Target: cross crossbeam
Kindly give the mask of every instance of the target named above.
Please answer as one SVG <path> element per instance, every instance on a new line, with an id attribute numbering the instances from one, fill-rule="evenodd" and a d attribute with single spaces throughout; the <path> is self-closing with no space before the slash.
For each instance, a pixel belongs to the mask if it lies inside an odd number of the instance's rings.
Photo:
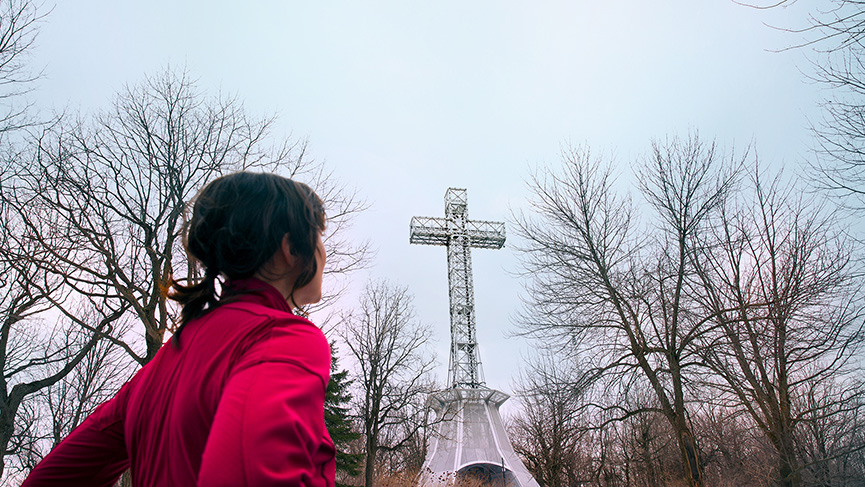
<path id="1" fill-rule="evenodd" d="M 454 230 L 449 227 L 447 218 L 427 217 L 412 217 L 410 226 L 411 232 L 410 244 L 446 245 Z M 473 248 L 496 249 L 502 248 L 505 240 L 505 223 L 475 220 L 467 220 L 465 224 L 465 234 Z"/>
<path id="2" fill-rule="evenodd" d="M 505 241 L 505 223 L 499 222 L 469 220 L 467 208 L 467 193 L 465 189 L 448 188 L 445 197 L 445 217 L 412 217 L 410 225 L 410 244 L 442 245 L 447 247 L 451 330 L 451 344 L 449 364 L 449 385 L 454 388 L 483 388 L 484 384 L 477 344 L 470 248 L 501 249 Z"/>

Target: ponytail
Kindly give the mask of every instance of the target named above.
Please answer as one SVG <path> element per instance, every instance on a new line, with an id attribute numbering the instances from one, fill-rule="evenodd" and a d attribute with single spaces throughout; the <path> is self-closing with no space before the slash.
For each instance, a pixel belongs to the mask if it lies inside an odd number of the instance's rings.
<path id="1" fill-rule="evenodd" d="M 180 324 L 173 334 L 175 338 L 179 343 L 179 335 L 186 324 L 190 321 L 201 316 L 216 306 L 218 299 L 216 287 L 217 273 L 208 269 L 205 274 L 204 279 L 195 284 L 183 285 L 172 277 L 169 284 L 171 290 L 168 297 L 181 305 L 180 320 Z"/>

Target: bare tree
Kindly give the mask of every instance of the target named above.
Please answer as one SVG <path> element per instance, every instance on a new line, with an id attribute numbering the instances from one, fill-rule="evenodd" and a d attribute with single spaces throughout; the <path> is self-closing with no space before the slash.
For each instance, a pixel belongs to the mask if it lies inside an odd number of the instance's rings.
<path id="1" fill-rule="evenodd" d="M 360 389 L 358 407 L 365 440 L 365 487 L 373 487 L 379 451 L 394 452 L 406 445 L 412 445 L 425 426 L 424 404 L 433 387 L 429 374 L 435 360 L 423 352 L 431 337 L 431 330 L 416 320 L 411 297 L 407 289 L 384 281 L 366 283 L 357 311 L 343 317 L 339 333 L 357 362 L 357 385 Z"/>
<path id="2" fill-rule="evenodd" d="M 695 421 L 698 425 L 705 464 L 705 473 L 708 485 L 723 487 L 736 487 L 744 485 L 755 486 L 773 486 L 772 475 L 774 468 L 774 449 L 769 443 L 764 434 L 756 428 L 748 415 L 738 409 L 714 405 L 706 405 L 700 412 Z"/>
<path id="3" fill-rule="evenodd" d="M 17 460 L 17 468 L 26 469 L 38 460 L 40 410 L 36 396 L 67 377 L 96 344 L 101 334 L 107 333 L 118 316 L 105 308 L 100 321 L 88 322 L 90 330 L 70 326 L 69 322 L 45 312 L 57 306 L 85 310 L 102 304 L 98 297 L 88 303 L 71 304 L 69 289 L 64 289 L 62 280 L 34 263 L 40 259 L 61 268 L 63 264 L 45 253 L 34 233 L 19 216 L 10 201 L 14 200 L 15 170 L 28 155 L 23 128 L 36 126 L 30 112 L 31 104 L 24 98 L 36 76 L 29 68 L 28 57 L 37 33 L 37 23 L 43 17 L 38 4 L 27 0 L 0 0 L 0 99 L 3 103 L 0 109 L 0 373 L 0 478 L 4 478 L 9 458 Z M 56 237 L 65 229 L 49 219 L 39 221 L 39 227 L 53 229 L 45 236 Z M 41 207 L 32 204 L 28 209 L 32 218 L 36 220 L 43 216 Z M 68 241 L 65 249 L 73 253 L 76 241 Z"/>
<path id="4" fill-rule="evenodd" d="M 146 364 L 163 344 L 165 333 L 173 328 L 172 313 L 165 291 L 172 275 L 195 279 L 198 271 L 184 260 L 180 238 L 187 203 L 206 182 L 223 174 L 246 169 L 275 171 L 290 177 L 305 179 L 314 187 L 322 188 L 329 207 L 330 238 L 341 239 L 339 229 L 362 207 L 353 194 L 334 184 L 320 166 L 307 158 L 305 141 L 268 141 L 273 119 L 251 119 L 235 97 L 208 98 L 198 91 L 187 73 L 168 70 L 137 85 L 129 86 L 115 98 L 113 108 L 98 115 L 91 123 L 57 124 L 43 131 L 37 139 L 37 157 L 18 166 L 11 199 L 7 202 L 33 232 L 41 231 L 39 223 L 32 219 L 30 207 L 35 204 L 53 213 L 51 217 L 68 230 L 68 238 L 40 238 L 49 260 L 38 263 L 48 272 L 56 272 L 50 264 L 57 259 L 65 265 L 60 275 L 65 285 L 83 297 L 105 296 L 131 311 L 124 318 L 141 324 L 144 332 L 132 337 L 105 335 L 140 364 Z M 344 243 L 330 245 L 329 271 L 345 272 L 363 263 L 365 248 Z M 84 244 L 73 259 L 66 248 L 70 239 Z M 77 316 L 67 313 L 68 318 L 86 327 Z"/>
<path id="5" fill-rule="evenodd" d="M 644 380 L 658 401 L 640 410 L 625 410 L 614 396 L 596 406 L 618 413 L 613 419 L 624 420 L 634 415 L 653 411 L 663 415 L 673 430 L 680 452 L 683 476 L 692 485 L 702 485 L 701 463 L 688 409 L 688 370 L 697 365 L 692 345 L 703 329 L 703 318 L 695 313 L 686 287 L 693 271 L 689 255 L 691 241 L 696 238 L 713 210 L 721 203 L 735 182 L 734 173 L 741 162 L 723 159 L 712 144 L 705 144 L 695 134 L 684 140 L 675 138 L 655 144 L 641 175 L 641 189 L 659 218 L 643 232 L 637 232 L 629 199 L 616 197 L 609 170 L 585 148 L 572 149 L 565 151 L 562 172 L 547 171 L 532 178 L 531 187 L 536 197 L 532 204 L 535 216 L 515 215 L 517 230 L 524 237 L 523 263 L 528 282 L 528 302 L 521 323 L 528 334 L 542 337 L 557 336 L 566 340 L 565 344 L 597 366 L 585 372 L 619 384 L 620 393 L 627 394 L 628 384 Z"/>
<path id="6" fill-rule="evenodd" d="M 46 323 L 43 315 L 57 304 L 68 309 L 80 310 L 89 307 L 86 303 L 68 304 L 69 293 L 64 291 L 60 280 L 34 266 L 30 257 L 40 257 L 39 247 L 30 240 L 31 234 L 14 223 L 0 203 L 0 212 L 3 216 L 0 246 L 0 369 L 3 375 L 0 384 L 0 476 L 3 475 L 6 457 L 11 455 L 30 463 L 33 458 L 37 422 L 32 403 L 28 405 L 27 401 L 40 392 L 58 383 L 71 373 L 96 345 L 103 334 L 110 333 L 112 324 L 122 315 L 122 310 L 111 312 L 105 306 L 99 319 L 93 321 L 82 313 L 83 320 L 88 323 L 89 330 L 78 327 L 62 318 L 54 318 L 55 324 Z M 98 305 L 100 301 L 94 300 L 90 304 Z"/>
<path id="7" fill-rule="evenodd" d="M 584 402 L 582 396 L 586 392 L 579 382 L 580 376 L 574 363 L 566 359 L 560 359 L 551 353 L 543 353 L 535 358 L 524 373 L 520 375 L 515 391 L 520 400 L 522 407 L 520 412 L 509 425 L 509 435 L 515 451 L 524 461 L 528 470 L 542 487 L 561 487 L 578 485 L 587 481 L 587 475 L 591 470 L 591 460 L 583 455 L 581 445 L 588 436 L 588 427 L 579 407 Z"/>
<path id="8" fill-rule="evenodd" d="M 804 485 L 853 485 L 865 478 L 865 407 L 861 382 L 852 386 L 849 381 L 838 381 L 834 383 L 821 383 L 809 388 L 804 397 L 799 398 L 800 427 L 796 434 L 796 444 L 799 457 L 803 465 L 802 476 Z"/>
<path id="9" fill-rule="evenodd" d="M 0 101 L 3 105 L 0 109 L 0 137 L 5 138 L 11 132 L 30 125 L 32 121 L 29 115 L 31 104 L 22 97 L 31 89 L 31 83 L 38 76 L 29 69 L 28 56 L 36 37 L 38 21 L 45 15 L 39 11 L 39 5 L 30 0 L 1 0 L 0 5 Z"/>
<path id="10" fill-rule="evenodd" d="M 754 198 L 741 198 L 725 210 L 717 228 L 703 241 L 696 259 L 706 313 L 716 326 L 702 336 L 701 357 L 721 381 L 714 385 L 727 396 L 729 408 L 746 411 L 774 447 L 777 459 L 776 477 L 778 484 L 787 486 L 802 485 L 802 471 L 806 463 L 825 462 L 832 458 L 812 452 L 808 461 L 797 453 L 797 432 L 803 428 L 813 428 L 837 415 L 859 410 L 863 398 L 861 385 L 839 390 L 825 387 L 848 376 L 855 357 L 862 348 L 865 311 L 851 245 L 843 239 L 841 229 L 811 201 L 804 199 L 793 185 L 783 185 L 778 178 L 765 185 L 757 171 L 751 178 Z"/>
<path id="11" fill-rule="evenodd" d="M 47 411 L 46 420 L 50 420 L 50 448 L 55 447 L 101 403 L 111 398 L 124 382 L 131 376 L 133 368 L 125 353 L 109 341 L 101 340 L 89 352 L 72 372 L 54 385 L 41 391 L 41 405 Z"/>
<path id="12" fill-rule="evenodd" d="M 807 9 L 802 15 L 802 26 L 776 26 L 797 36 L 787 49 L 809 48 L 813 70 L 806 76 L 829 88 L 828 95 L 822 102 L 823 114 L 820 119 L 812 121 L 812 129 L 816 137 L 815 158 L 809 161 L 813 179 L 819 188 L 839 197 L 841 202 L 851 209 L 860 210 L 865 206 L 865 116 L 865 12 L 865 0 L 825 0 L 818 2 L 797 2 L 793 0 L 768 0 L 761 2 L 742 1 L 743 5 L 759 9 L 789 8 L 795 6 Z"/>
<path id="13" fill-rule="evenodd" d="M 833 43 L 813 61 L 814 71 L 812 78 L 830 88 L 828 97 L 822 102 L 823 117 L 811 123 L 816 142 L 815 158 L 810 163 L 819 188 L 841 197 L 840 201 L 850 208 L 860 210 L 865 206 L 865 117 L 865 51 L 861 42 L 865 31 L 862 25 L 865 18 L 865 2 L 846 0 L 836 0 L 837 7 L 831 20 L 812 18 L 812 27 L 820 32 L 821 44 Z"/>
<path id="14" fill-rule="evenodd" d="M 103 335 L 109 334 L 126 309 L 113 307 L 100 295 L 87 300 L 77 300 L 59 275 L 66 267 L 62 260 L 46 252 L 42 244 L 47 239 L 66 238 L 68 228 L 46 214 L 42 205 L 28 204 L 29 216 L 36 226 L 27 225 L 11 202 L 15 201 L 14 181 L 17 176 L 13 170 L 28 151 L 16 149 L 4 153 L 8 157 L 0 171 L 0 372 L 0 478 L 4 475 L 7 459 L 17 460 L 17 468 L 26 469 L 40 459 L 39 446 L 42 436 L 38 396 L 68 376 L 96 345 Z M 68 257 L 77 255 L 80 242 L 67 238 L 63 247 Z M 81 327 L 62 316 L 65 311 L 76 314 L 86 326 Z M 4 139 L 4 147 L 9 147 L 10 141 Z"/>

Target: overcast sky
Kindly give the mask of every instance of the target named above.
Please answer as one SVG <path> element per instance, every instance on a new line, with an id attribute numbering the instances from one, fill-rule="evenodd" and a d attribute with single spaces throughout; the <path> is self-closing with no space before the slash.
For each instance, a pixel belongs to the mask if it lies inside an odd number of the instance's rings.
<path id="1" fill-rule="evenodd" d="M 442 216 L 447 187 L 467 188 L 470 218 L 503 221 L 526 205 L 525 181 L 532 167 L 557 166 L 562 145 L 585 144 L 614 155 L 626 183 L 632 162 L 646 152 L 652 140 L 696 130 L 728 150 L 754 144 L 761 159 L 796 170 L 805 160 L 810 141 L 807 120 L 817 118 L 820 88 L 805 79 L 807 49 L 775 52 L 799 41 L 798 35 L 765 26 L 804 26 L 805 6 L 761 12 L 726 0 L 425 1 L 349 2 L 150 0 L 146 2 L 78 0 L 59 2 L 43 23 L 32 61 L 45 70 L 35 95 L 41 108 L 89 112 L 108 106 L 115 91 L 169 66 L 187 69 L 203 91 L 237 94 L 252 115 L 278 114 L 277 134 L 309 138 L 312 155 L 332 168 L 338 178 L 355 186 L 372 208 L 358 219 L 352 235 L 372 242 L 378 253 L 368 274 L 354 276 L 357 290 L 368 275 L 405 284 L 414 295 L 419 317 L 436 328 L 440 381 L 445 381 L 449 336 L 445 248 L 408 245 L 410 216 Z M 522 289 L 512 231 L 504 249 L 473 251 L 476 312 L 482 360 L 488 385 L 509 392 L 528 343 L 509 337 Z"/>

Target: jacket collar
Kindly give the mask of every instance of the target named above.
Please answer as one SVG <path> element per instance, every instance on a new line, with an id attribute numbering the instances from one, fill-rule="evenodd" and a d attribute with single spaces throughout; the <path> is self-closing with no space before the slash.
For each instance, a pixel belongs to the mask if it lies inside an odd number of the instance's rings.
<path id="1" fill-rule="evenodd" d="M 241 279 L 226 282 L 225 287 L 222 293 L 221 299 L 227 299 L 231 302 L 246 302 L 258 304 L 271 308 L 291 313 L 294 313 L 287 301 L 276 288 L 265 282 L 255 278 Z"/>

